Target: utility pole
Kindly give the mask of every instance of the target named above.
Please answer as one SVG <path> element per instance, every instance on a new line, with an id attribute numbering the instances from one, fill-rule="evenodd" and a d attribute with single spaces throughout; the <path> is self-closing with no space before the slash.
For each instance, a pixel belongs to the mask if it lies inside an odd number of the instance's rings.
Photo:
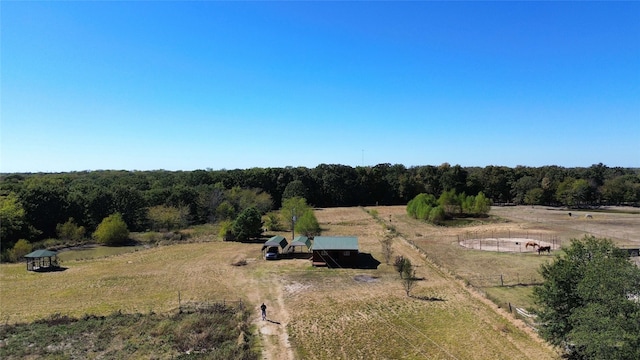
<path id="1" fill-rule="evenodd" d="M 292 237 L 291 241 L 293 241 L 295 238 L 295 223 L 297 220 L 296 211 L 295 206 L 292 210 Z"/>

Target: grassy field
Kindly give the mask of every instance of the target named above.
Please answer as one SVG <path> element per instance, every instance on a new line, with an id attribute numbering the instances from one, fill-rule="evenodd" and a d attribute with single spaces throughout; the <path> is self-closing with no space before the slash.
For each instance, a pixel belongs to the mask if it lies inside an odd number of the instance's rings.
<path id="1" fill-rule="evenodd" d="M 531 286 L 499 286 L 501 276 L 508 282 L 527 284 L 538 282 L 537 267 L 553 257 L 528 253 L 499 253 L 466 249 L 457 244 L 459 234 L 506 231 L 557 236 L 563 243 L 591 229 L 597 234 L 619 234 L 617 241 L 632 244 L 640 243 L 640 217 L 635 213 L 594 213 L 592 222 L 557 211 L 526 208 L 498 208 L 491 211 L 494 217 L 459 228 L 436 227 L 408 218 L 403 207 L 318 209 L 316 214 L 325 235 L 358 236 L 360 250 L 381 262 L 376 269 L 338 269 L 312 268 L 308 260 L 300 259 L 268 262 L 262 259 L 261 244 L 209 241 L 145 248 L 119 254 L 108 254 L 92 259 L 88 256 L 70 257 L 64 260 L 65 271 L 49 273 L 27 273 L 24 264 L 1 264 L 0 269 L 0 319 L 2 323 L 25 323 L 59 314 L 75 317 L 110 314 L 114 312 L 174 314 L 182 303 L 241 299 L 256 310 L 252 330 L 261 336 L 257 346 L 267 360 L 292 359 L 489 359 L 556 359 L 558 354 L 545 344 L 524 324 L 505 311 L 507 302 L 523 308 L 529 306 Z M 380 240 L 391 234 L 394 254 L 410 257 L 421 280 L 408 298 L 393 266 L 384 263 Z M 269 321 L 260 322 L 257 308 L 262 301 L 269 305 Z M 245 266 L 231 265 L 241 259 L 247 261 Z M 485 294 L 502 308 L 478 294 Z"/>
<path id="2" fill-rule="evenodd" d="M 498 236 L 527 237 L 534 239 L 557 239 L 558 244 L 568 244 L 571 238 L 581 238 L 587 234 L 610 238 L 620 246 L 640 246 L 640 213 L 635 208 L 624 208 L 602 209 L 598 212 L 572 211 L 572 216 L 568 216 L 568 211 L 542 207 L 492 207 L 491 219 L 481 220 L 470 226 L 456 228 L 433 226 L 407 217 L 404 207 L 381 207 L 375 209 L 386 223 L 396 229 L 402 238 L 414 244 L 436 264 L 484 292 L 503 307 L 511 303 L 515 306 L 528 307 L 533 305 L 529 295 L 533 286 L 514 286 L 518 285 L 534 285 L 542 280 L 538 272 L 541 264 L 552 260 L 554 256 L 539 255 L 533 251 L 516 253 L 470 250 L 459 245 L 459 240 L 463 237 L 489 238 Z M 585 214 L 593 214 L 591 219 L 586 219 Z M 509 286 L 503 287 L 501 283 Z"/>
<path id="3" fill-rule="evenodd" d="M 247 320 L 249 316 L 248 311 L 237 305 L 227 306 L 216 304 L 211 307 L 171 314 L 127 314 L 118 312 L 105 316 L 86 316 L 76 319 L 54 314 L 49 318 L 32 323 L 0 326 L 0 358 L 8 360 L 15 359 L 39 359 L 43 358 L 66 359 L 173 359 L 183 357 L 187 354 L 189 359 L 254 360 L 259 358 L 259 353 L 251 350 L 254 337 L 250 334 Z M 242 332 L 241 342 L 237 332 Z"/>

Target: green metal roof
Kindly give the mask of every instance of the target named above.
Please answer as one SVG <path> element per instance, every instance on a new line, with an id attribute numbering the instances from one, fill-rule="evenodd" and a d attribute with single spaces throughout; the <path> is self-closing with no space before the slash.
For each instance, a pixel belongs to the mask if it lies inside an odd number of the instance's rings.
<path id="1" fill-rule="evenodd" d="M 25 254 L 25 258 L 35 258 L 52 257 L 57 255 L 57 252 L 41 249 L 32 252 L 26 255 Z"/>
<path id="2" fill-rule="evenodd" d="M 269 239 L 264 245 L 265 247 L 272 246 L 279 246 L 284 249 L 288 244 L 287 240 L 284 237 L 277 235 Z"/>
<path id="3" fill-rule="evenodd" d="M 358 250 L 358 241 L 357 237 L 338 237 L 316 236 L 314 240 L 312 248 L 314 250 Z"/>
<path id="4" fill-rule="evenodd" d="M 310 248 L 311 246 L 311 242 L 309 238 L 305 236 L 297 236 L 294 240 L 290 245 L 293 246 L 307 246 L 307 248 Z"/>

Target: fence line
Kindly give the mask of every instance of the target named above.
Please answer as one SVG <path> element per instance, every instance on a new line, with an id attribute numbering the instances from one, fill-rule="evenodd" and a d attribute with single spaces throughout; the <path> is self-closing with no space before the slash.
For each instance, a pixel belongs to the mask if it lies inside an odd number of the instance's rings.
<path id="1" fill-rule="evenodd" d="M 539 276 L 533 275 L 522 275 L 518 273 L 506 273 L 491 275 L 476 276 L 472 274 L 467 274 L 461 273 L 457 275 L 467 281 L 471 286 L 482 288 L 482 287 L 511 286 L 530 286 L 542 284 L 542 280 Z"/>
<path id="2" fill-rule="evenodd" d="M 493 231 L 469 231 L 455 236 L 457 243 L 468 249 L 487 250 L 501 252 L 521 252 L 531 250 L 526 248 L 526 243 L 530 240 L 544 246 L 546 244 L 550 245 L 552 250 L 560 249 L 563 240 L 557 235 L 532 232 Z M 535 248 L 530 249 L 535 251 Z"/>
<path id="3" fill-rule="evenodd" d="M 559 239 L 559 235 L 530 231 L 493 230 L 491 231 L 467 231 L 461 234 L 457 235 L 459 241 L 475 239 L 489 239 L 504 238 L 508 239 L 515 238 L 523 238 L 542 241 L 551 242 L 550 240 Z"/>

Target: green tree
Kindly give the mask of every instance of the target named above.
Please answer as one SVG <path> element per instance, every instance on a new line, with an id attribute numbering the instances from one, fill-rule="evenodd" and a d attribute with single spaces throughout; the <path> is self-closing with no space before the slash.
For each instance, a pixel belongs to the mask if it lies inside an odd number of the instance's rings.
<path id="1" fill-rule="evenodd" d="M 235 220 L 232 227 L 233 236 L 238 240 L 245 241 L 251 238 L 259 237 L 262 233 L 262 224 L 261 215 L 257 208 L 251 207 L 242 211 Z"/>
<path id="2" fill-rule="evenodd" d="M 559 202 L 566 206 L 570 207 L 576 205 L 577 201 L 574 194 L 573 189 L 573 184 L 577 181 L 573 178 L 565 178 L 558 186 L 556 190 L 555 197 Z"/>
<path id="3" fill-rule="evenodd" d="M 432 208 L 428 216 L 428 221 L 434 224 L 440 224 L 445 220 L 446 216 L 445 211 L 442 206 L 439 206 Z"/>
<path id="4" fill-rule="evenodd" d="M 438 200 L 439 205 L 444 209 L 445 213 L 450 215 L 457 214 L 462 214 L 462 208 L 460 199 L 461 197 L 457 195 L 454 189 L 452 189 L 442 193 Z"/>
<path id="5" fill-rule="evenodd" d="M 16 242 L 11 251 L 10 258 L 11 261 L 20 261 L 23 257 L 31 252 L 32 252 L 33 248 L 32 244 L 25 239 L 21 239 Z"/>
<path id="6" fill-rule="evenodd" d="M 235 238 L 233 234 L 233 226 L 234 222 L 230 220 L 224 220 L 219 223 L 219 225 L 220 229 L 218 234 L 223 241 L 228 241 L 235 240 Z"/>
<path id="7" fill-rule="evenodd" d="M 542 285 L 534 289 L 533 297 L 537 307 L 536 312 L 541 323 L 540 334 L 551 343 L 558 346 L 569 346 L 572 350 L 571 357 L 578 359 L 640 359 L 640 303 L 636 300 L 640 294 L 640 269 L 630 262 L 628 253 L 615 247 L 610 240 L 586 236 L 581 240 L 573 239 L 570 246 L 561 255 L 557 255 L 552 263 L 542 265 L 540 271 L 544 280 Z"/>
<path id="8" fill-rule="evenodd" d="M 317 236 L 321 234 L 321 229 L 313 210 L 307 209 L 302 215 L 298 217 L 295 223 L 295 231 L 300 234 L 304 235 L 308 237 L 312 237 Z"/>
<path id="9" fill-rule="evenodd" d="M 115 213 L 104 219 L 98 226 L 96 230 L 93 234 L 94 239 L 99 243 L 107 245 L 123 245 L 128 241 L 129 233 L 127 225 L 123 219 L 121 214 Z"/>
<path id="10" fill-rule="evenodd" d="M 140 191 L 130 186 L 116 186 L 113 190 L 113 202 L 112 206 L 115 213 L 120 213 L 124 221 L 135 231 L 143 230 L 145 228 L 147 217 L 147 206 L 145 200 Z"/>
<path id="11" fill-rule="evenodd" d="M 527 192 L 524 198 L 524 203 L 528 205 L 531 205 L 542 204 L 542 203 L 544 196 L 544 190 L 541 188 L 535 188 L 528 191 Z"/>
<path id="12" fill-rule="evenodd" d="M 57 234 L 60 239 L 68 240 L 72 240 L 76 241 L 84 238 L 86 230 L 83 226 L 78 226 L 73 218 L 69 218 L 69 220 L 63 224 L 57 224 L 56 229 Z"/>
<path id="13" fill-rule="evenodd" d="M 266 216 L 265 223 L 264 222 L 265 228 L 269 231 L 277 231 L 281 230 L 282 227 L 278 214 L 273 212 L 269 212 Z"/>
<path id="14" fill-rule="evenodd" d="M 483 192 L 479 192 L 478 195 L 473 198 L 474 202 L 473 209 L 473 213 L 477 215 L 484 215 L 488 214 L 491 208 L 491 200 L 486 197 Z"/>
<path id="15" fill-rule="evenodd" d="M 513 201 L 517 204 L 521 204 L 526 203 L 525 199 L 528 192 L 534 188 L 538 187 L 538 182 L 533 176 L 525 175 L 520 178 L 511 184 L 512 188 L 511 193 L 513 197 Z"/>
<path id="16" fill-rule="evenodd" d="M 148 213 L 148 219 L 152 230 L 157 231 L 162 230 L 171 230 L 186 227 L 188 224 L 189 208 L 186 206 L 175 207 L 160 205 L 149 208 Z"/>
<path id="17" fill-rule="evenodd" d="M 427 220 L 428 215 L 432 207 L 438 206 L 438 202 L 435 197 L 435 196 L 431 194 L 422 193 L 417 195 L 411 200 L 407 203 L 407 214 L 414 218 L 423 220 Z"/>
<path id="18" fill-rule="evenodd" d="M 296 197 L 307 198 L 307 190 L 305 186 L 301 180 L 294 180 L 287 185 L 282 195 L 282 199 L 283 201 L 290 198 Z"/>
<path id="19" fill-rule="evenodd" d="M 629 203 L 640 202 L 640 177 L 631 175 L 625 175 L 605 180 L 603 186 L 601 187 L 602 195 L 607 203 L 618 205 L 627 202 Z"/>
<path id="20" fill-rule="evenodd" d="M 25 210 L 25 218 L 27 222 L 40 232 L 44 238 L 51 238 L 56 236 L 56 224 L 65 222 L 69 217 L 67 210 L 67 201 L 65 192 L 66 182 L 62 179 L 43 177 L 35 177 L 29 179 L 24 190 L 19 195 L 21 203 Z"/>
<path id="21" fill-rule="evenodd" d="M 282 206 L 280 210 L 280 214 L 283 224 L 288 224 L 291 229 L 293 226 L 293 220 L 294 216 L 297 219 L 303 214 L 308 211 L 312 211 L 312 208 L 307 204 L 306 199 L 299 197 L 295 197 L 284 200 Z"/>
<path id="22" fill-rule="evenodd" d="M 10 193 L 5 196 L 0 196 L 0 240 L 1 250 L 4 251 L 10 249 L 20 237 L 27 237 L 36 231 L 31 227 L 30 227 L 25 217 L 25 211 L 17 196 L 13 193 Z"/>

